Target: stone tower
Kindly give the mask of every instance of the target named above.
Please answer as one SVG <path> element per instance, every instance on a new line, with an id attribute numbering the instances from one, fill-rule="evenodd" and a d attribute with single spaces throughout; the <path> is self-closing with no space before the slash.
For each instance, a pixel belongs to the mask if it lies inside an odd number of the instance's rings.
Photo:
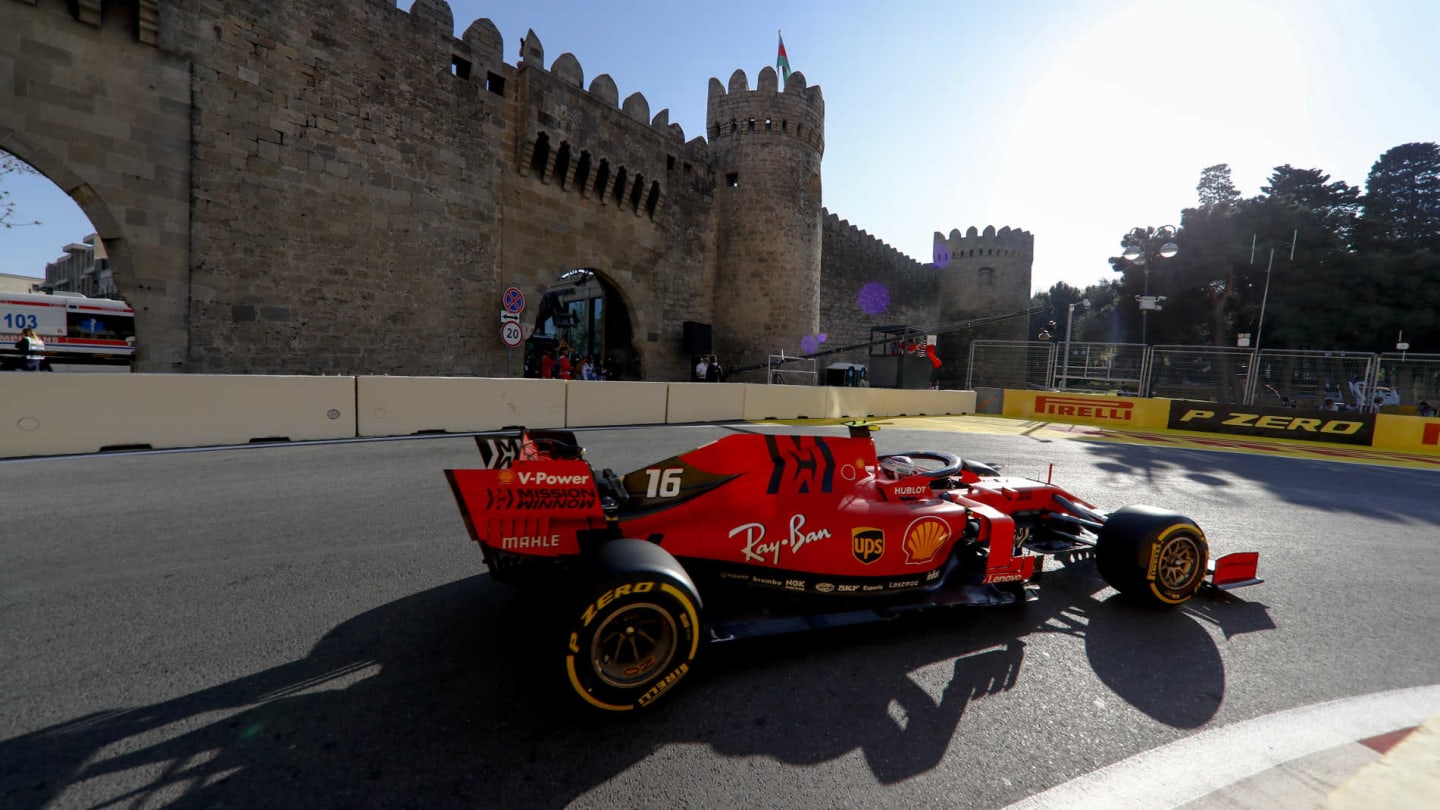
<path id="1" fill-rule="evenodd" d="M 824 101 L 819 87 L 807 87 L 803 73 L 791 73 L 782 92 L 775 71 L 767 66 L 758 74 L 756 90 L 750 91 L 745 73 L 737 69 L 730 78 L 728 89 L 712 78 L 708 93 L 707 122 L 712 167 L 715 171 L 716 277 L 714 289 L 715 349 L 730 366 L 763 363 L 770 353 L 800 354 L 802 338 L 819 333 L 822 231 L 821 164 L 824 141 Z"/>
<path id="2" fill-rule="evenodd" d="M 1028 231 L 1004 227 L 998 231 L 989 225 L 981 233 L 972 225 L 963 237 L 958 230 L 952 230 L 947 238 L 935 232 L 937 274 L 939 281 L 939 313 L 943 321 L 952 322 L 1020 311 L 1029 305 L 1034 238 Z M 938 352 L 947 360 L 941 381 L 947 388 L 964 385 L 963 372 L 968 361 L 970 343 L 976 339 L 999 340 L 1027 340 L 1028 317 L 1017 317 L 989 325 L 950 333 L 940 338 Z M 943 262 L 940 253 L 942 244 L 948 255 Z"/>

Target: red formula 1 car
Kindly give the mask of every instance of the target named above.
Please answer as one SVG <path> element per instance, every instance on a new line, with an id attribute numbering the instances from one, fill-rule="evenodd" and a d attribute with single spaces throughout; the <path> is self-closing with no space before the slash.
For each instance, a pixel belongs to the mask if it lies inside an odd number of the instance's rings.
<path id="1" fill-rule="evenodd" d="M 571 431 L 515 428 L 476 436 L 484 468 L 446 471 L 460 510 L 496 581 L 536 582 L 575 598 L 556 634 L 557 660 L 578 697 L 600 710 L 627 711 L 651 705 L 689 672 L 702 642 L 850 623 L 945 605 L 999 605 L 1030 599 L 1045 556 L 1093 554 L 1105 581 L 1121 593 L 1157 605 L 1181 605 L 1202 587 L 1231 588 L 1256 583 L 1257 553 L 1231 554 L 1209 563 L 1207 539 L 1194 521 L 1172 512 L 1137 505 L 1107 513 L 1050 483 L 1001 475 L 995 468 L 934 451 L 877 456 L 869 426 L 854 425 L 847 436 L 735 434 L 623 475 L 591 467 Z"/>

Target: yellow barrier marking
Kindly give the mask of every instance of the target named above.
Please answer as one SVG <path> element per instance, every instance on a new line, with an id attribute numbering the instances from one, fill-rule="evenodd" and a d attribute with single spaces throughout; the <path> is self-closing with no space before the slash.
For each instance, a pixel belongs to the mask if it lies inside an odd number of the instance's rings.
<path id="1" fill-rule="evenodd" d="M 912 417 L 877 417 L 868 423 L 898 429 L 1027 436 L 1033 438 L 1162 445 L 1175 448 L 1225 451 L 1410 468 L 1440 469 L 1440 456 L 1382 450 L 1354 445 L 1325 445 L 1293 440 L 1180 431 L 1150 431 L 1120 430 L 1092 425 L 1044 422 L 987 415 Z M 854 419 L 770 420 L 766 422 L 800 426 L 841 425 Z"/>

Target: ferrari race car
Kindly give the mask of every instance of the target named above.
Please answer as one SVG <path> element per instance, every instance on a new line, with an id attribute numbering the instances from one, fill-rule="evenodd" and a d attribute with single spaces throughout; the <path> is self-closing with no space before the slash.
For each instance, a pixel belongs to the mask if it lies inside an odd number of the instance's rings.
<path id="1" fill-rule="evenodd" d="M 1045 557 L 1093 556 L 1106 583 L 1126 596 L 1162 607 L 1183 604 L 1203 587 L 1227 589 L 1256 583 L 1257 553 L 1235 553 L 1210 562 L 1205 534 L 1192 520 L 1172 512 L 1138 505 L 1107 513 L 1051 483 L 1002 475 L 995 467 L 928 450 L 878 457 L 869 425 L 851 425 L 846 436 L 737 433 L 622 475 L 592 467 L 571 431 L 512 428 L 476 436 L 482 468 L 445 471 L 466 525 L 495 581 L 541 584 L 548 593 L 574 595 L 554 629 L 557 666 L 580 699 L 599 710 L 626 711 L 650 706 L 690 672 L 702 643 L 891 617 L 903 611 L 954 605 L 1003 605 L 1032 600 Z"/>

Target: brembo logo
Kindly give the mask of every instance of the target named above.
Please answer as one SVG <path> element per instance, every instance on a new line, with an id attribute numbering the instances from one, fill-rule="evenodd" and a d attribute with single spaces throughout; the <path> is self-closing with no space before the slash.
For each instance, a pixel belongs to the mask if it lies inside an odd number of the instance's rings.
<path id="1" fill-rule="evenodd" d="M 1037 414 L 1129 421 L 1133 418 L 1134 402 L 1100 402 L 1095 399 L 1044 395 L 1036 397 L 1034 409 Z"/>

